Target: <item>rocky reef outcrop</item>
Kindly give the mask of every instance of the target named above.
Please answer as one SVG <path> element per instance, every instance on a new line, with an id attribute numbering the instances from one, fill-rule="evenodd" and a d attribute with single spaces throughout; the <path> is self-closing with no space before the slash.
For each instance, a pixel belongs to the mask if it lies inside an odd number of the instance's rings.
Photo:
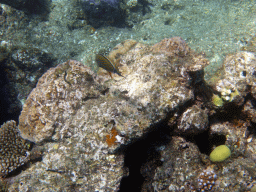
<path id="1" fill-rule="evenodd" d="M 128 189 L 132 191 L 196 191 L 200 190 L 217 191 L 242 191 L 249 190 L 255 183 L 255 158 L 254 91 L 254 72 L 255 54 L 248 52 L 243 52 L 228 56 L 221 71 L 207 83 L 204 79 L 204 67 L 209 64 L 208 60 L 201 54 L 196 53 L 190 49 L 184 40 L 179 37 L 173 37 L 162 41 L 152 46 L 141 44 L 129 39 L 115 48 L 108 56 L 120 70 L 124 77 L 116 76 L 112 80 L 103 69 L 96 74 L 80 62 L 72 60 L 68 61 L 48 70 L 39 80 L 36 88 L 32 90 L 25 103 L 19 119 L 19 131 L 23 138 L 43 146 L 44 150 L 42 161 L 32 164 L 21 173 L 12 178 L 12 185 L 8 188 L 11 191 L 123 191 Z M 217 163 L 209 161 L 209 155 L 213 148 L 221 144 L 226 144 L 231 150 L 231 157 L 223 162 Z"/>
<path id="2" fill-rule="evenodd" d="M 87 20 L 89 24 L 96 28 L 100 27 L 103 25 L 109 25 L 123 27 L 125 22 L 125 15 L 124 11 L 120 8 L 120 1 L 118 0 L 100 0 L 102 1 L 94 0 L 83 0 L 79 1 L 80 6 L 81 4 L 82 9 L 86 15 Z"/>

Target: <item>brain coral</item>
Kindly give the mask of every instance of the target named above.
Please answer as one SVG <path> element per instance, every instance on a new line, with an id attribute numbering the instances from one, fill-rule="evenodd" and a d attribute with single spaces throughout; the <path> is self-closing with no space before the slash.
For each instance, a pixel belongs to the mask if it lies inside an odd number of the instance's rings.
<path id="1" fill-rule="evenodd" d="M 1 126 L 0 131 L 0 175 L 1 177 L 5 177 L 5 176 L 25 163 L 29 160 L 29 155 L 28 151 L 30 147 L 30 145 L 28 142 L 21 138 L 18 132 L 15 121 L 8 121 Z"/>
<path id="2" fill-rule="evenodd" d="M 46 139 L 50 139 L 56 128 L 64 126 L 66 119 L 75 114 L 78 109 L 89 99 L 98 97 L 100 93 L 97 89 L 97 84 L 94 80 L 94 73 L 89 68 L 78 62 L 73 60 L 68 61 L 48 70 L 39 80 L 37 86 L 29 95 L 19 118 L 19 129 L 22 137 L 34 142 L 41 142 Z M 59 139 L 59 135 L 57 133 L 53 139 Z"/>

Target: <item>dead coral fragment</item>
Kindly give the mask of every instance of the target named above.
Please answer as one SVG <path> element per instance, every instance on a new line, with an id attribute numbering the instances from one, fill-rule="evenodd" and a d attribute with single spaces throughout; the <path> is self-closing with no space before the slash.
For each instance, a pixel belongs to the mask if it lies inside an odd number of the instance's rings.
<path id="1" fill-rule="evenodd" d="M 14 170 L 16 169 L 25 163 L 29 160 L 28 153 L 28 151 L 30 147 L 30 143 L 20 137 L 18 130 L 16 126 L 16 122 L 14 121 L 8 121 L 1 126 L 0 131 L 0 177 L 4 177 Z"/>

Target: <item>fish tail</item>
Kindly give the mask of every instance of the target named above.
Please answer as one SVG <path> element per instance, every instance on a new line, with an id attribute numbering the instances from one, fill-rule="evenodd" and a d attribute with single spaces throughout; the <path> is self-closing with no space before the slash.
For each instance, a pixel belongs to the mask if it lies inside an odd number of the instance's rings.
<path id="1" fill-rule="evenodd" d="M 119 76 L 123 77 L 125 76 L 121 75 L 121 73 L 117 73 Z"/>

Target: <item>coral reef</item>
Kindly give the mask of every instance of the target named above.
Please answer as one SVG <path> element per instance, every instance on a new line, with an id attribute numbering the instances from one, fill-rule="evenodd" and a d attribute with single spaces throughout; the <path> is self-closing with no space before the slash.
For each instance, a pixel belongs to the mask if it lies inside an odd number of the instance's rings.
<path id="1" fill-rule="evenodd" d="M 196 188 L 194 184 L 190 184 L 190 192 L 201 192 L 210 191 L 214 191 L 215 181 L 216 183 L 217 176 L 212 168 L 210 168 L 210 167 L 205 170 L 202 171 L 199 175 L 197 181 L 197 186 Z"/>
<path id="2" fill-rule="evenodd" d="M 207 60 L 199 55 L 193 54 L 192 51 L 189 55 L 187 52 L 189 49 L 186 43 L 179 37 L 175 37 L 163 40 L 159 43 L 151 47 L 148 47 L 139 43 L 135 45 L 131 51 L 127 52 L 127 54 L 114 57 L 120 59 L 121 72 L 126 78 L 116 78 L 119 80 L 112 84 L 109 91 L 114 93 L 118 89 L 120 93 L 125 93 L 125 96 L 144 109 L 147 113 L 150 112 L 153 120 L 164 118 L 167 112 L 176 108 L 180 105 L 182 105 L 192 99 L 193 99 L 193 90 L 186 86 L 194 77 L 190 77 L 190 72 L 200 72 L 208 64 Z M 171 57 L 171 55 L 175 55 L 175 57 Z M 167 52 L 166 55 L 162 53 Z M 197 63 L 203 64 L 201 66 Z M 177 55 L 178 52 L 181 55 Z M 196 78 L 200 78 L 197 75 Z M 184 58 L 187 53 L 188 55 Z M 165 51 L 163 51 L 165 47 Z"/>
<path id="3" fill-rule="evenodd" d="M 199 93 L 210 91 L 212 98 L 213 106 L 202 104 L 200 99 L 196 102 L 196 106 L 190 107 L 183 110 L 180 116 L 176 114 L 169 119 L 169 125 L 174 127 L 175 133 L 184 136 L 187 140 L 177 137 L 172 137 L 172 142 L 161 151 L 161 156 L 164 164 L 156 170 L 153 182 L 154 190 L 159 191 L 224 191 L 228 190 L 233 191 L 249 191 L 252 186 L 256 184 L 253 165 L 255 162 L 255 155 L 253 151 L 255 150 L 255 111 L 254 107 L 255 99 L 254 95 L 255 86 L 253 73 L 255 73 L 255 54 L 251 52 L 240 52 L 233 55 L 228 55 L 223 65 L 222 70 L 218 73 L 219 77 L 213 77 L 214 80 L 210 83 L 213 89 L 201 89 Z M 228 145 L 232 152 L 232 156 L 220 165 L 215 166 L 210 162 L 209 155 L 209 149 L 222 144 Z M 208 185 L 205 179 L 206 186 L 202 182 L 198 183 L 198 177 L 205 177 L 204 169 L 212 169 L 217 177 L 214 181 L 214 185 Z M 200 114 L 200 111 L 204 111 L 206 118 L 197 118 L 196 114 Z M 203 128 L 201 134 L 197 126 L 191 122 L 195 122 Z M 197 143 L 200 149 L 194 147 L 192 143 L 187 141 L 191 141 Z M 209 109 L 204 109 L 205 105 Z M 243 172 L 243 177 L 240 176 Z"/>
<path id="4" fill-rule="evenodd" d="M 255 152 L 256 148 L 255 133 L 256 114 L 255 107 L 255 52 L 255 37 L 248 43 L 249 36 L 255 32 L 255 4 L 250 1 L 222 1 L 221 4 L 215 1 L 143 0 L 78 0 L 72 1 L 52 0 L 52 6 L 46 6 L 52 12 L 48 15 L 46 10 L 44 16 L 38 17 L 38 13 L 42 13 L 44 0 L 2 0 L 0 5 L 0 28 L 1 44 L 15 45 L 8 49 L 1 49 L 0 57 L 2 74 L 7 75 L 14 88 L 10 90 L 11 97 L 20 102 L 11 101 L 14 105 L 9 109 L 1 108 L 1 114 L 15 114 L 17 118 L 28 94 L 44 71 L 41 67 L 53 67 L 51 58 L 57 58 L 59 64 L 71 58 L 79 60 L 90 66 L 94 66 L 94 54 L 104 50 L 110 50 L 115 44 L 132 37 L 140 42 L 152 45 L 164 37 L 169 37 L 173 34 L 179 34 L 188 41 L 191 46 L 199 52 L 204 52 L 212 63 L 205 72 L 210 75 L 222 61 L 223 55 L 234 52 L 242 45 L 248 45 L 242 49 L 246 51 L 227 56 L 219 77 L 209 87 L 204 81 L 204 67 L 209 63 L 203 54 L 195 54 L 180 37 L 166 39 L 153 47 L 139 43 L 125 42 L 116 49 L 118 53 L 113 53 L 113 60 L 126 78 L 115 77 L 112 81 L 104 74 L 99 73 L 97 78 L 93 75 L 93 81 L 85 80 L 86 84 L 70 82 L 67 78 L 73 75 L 68 74 L 68 70 L 79 73 L 72 68 L 80 65 L 79 70 L 83 71 L 83 64 L 70 64 L 68 69 L 55 78 L 51 73 L 58 74 L 58 70 L 63 68 L 64 64 L 59 66 L 57 70 L 51 69 L 28 99 L 21 117 L 20 130 L 26 138 L 41 144 L 45 150 L 43 160 L 32 165 L 11 180 L 10 191 L 118 191 L 120 182 L 126 178 L 140 176 L 144 191 L 190 191 L 192 184 L 201 190 L 204 187 L 198 184 L 198 178 L 204 173 L 200 179 L 207 180 L 208 175 L 206 171 L 211 165 L 217 177 L 214 188 L 217 192 L 230 191 L 249 191 L 255 183 Z M 221 144 L 229 146 L 232 151 L 231 157 L 215 166 L 209 159 L 210 150 Z M 161 133 L 159 140 L 152 140 L 157 134 L 149 138 L 147 132 Z M 133 170 L 127 162 L 131 159 L 140 163 Z M 95 97 L 87 97 L 87 91 L 97 93 Z M 139 148 L 146 143 L 150 143 L 149 149 Z M 2 96 L 6 98 L 5 87 L 1 87 Z M 56 97 L 47 95 L 44 90 L 57 95 Z M 2 2 L 22 10 L 20 11 L 9 7 Z M 50 64 L 40 56 L 49 57 Z M 37 14 L 28 16 L 23 11 Z M 134 145 L 131 151 L 126 151 L 130 145 Z M 136 154 L 144 154 L 145 158 L 141 158 Z M 117 28 L 112 26 L 128 26 L 123 28 Z M 75 2 L 80 2 L 79 6 L 74 6 Z M 134 183 L 127 181 L 132 188 Z M 6 100 L 1 100 L 1 106 Z"/>
<path id="5" fill-rule="evenodd" d="M 98 105 L 99 97 L 103 89 L 98 89 L 101 87 L 109 87 L 109 94 L 102 98 L 113 105 L 112 110 L 116 111 L 115 122 L 118 122 L 117 129 L 122 132 L 130 138 L 134 137 L 128 131 L 130 128 L 126 126 L 128 122 L 134 127 L 133 131 L 139 133 L 139 130 L 147 128 L 152 120 L 158 121 L 165 118 L 166 112 L 179 106 L 193 98 L 193 91 L 184 85 L 190 80 L 190 76 L 186 73 L 186 67 L 188 73 L 191 68 L 198 63 L 192 62 L 199 56 L 190 54 L 191 63 L 183 61 L 178 55 L 177 59 L 182 60 L 175 65 L 171 64 L 170 58 L 161 54 L 161 52 L 157 55 L 153 56 L 150 49 L 146 46 L 138 43 L 130 52 L 122 57 L 117 50 L 119 47 L 114 50 L 117 55 L 115 58 L 120 60 L 121 69 L 126 77 L 117 77 L 118 81 L 112 82 L 111 87 L 107 81 L 104 86 L 99 83 L 101 80 L 96 78 L 92 71 L 85 66 L 75 61 L 69 61 L 51 69 L 41 77 L 36 87 L 30 94 L 23 108 L 20 118 L 19 130 L 24 138 L 34 142 L 40 142 L 46 139 L 58 139 L 65 136 L 60 136 L 61 131 L 59 129 L 71 115 L 76 113 L 81 107 L 92 102 L 99 106 L 101 102 Z M 177 37 L 172 40 L 185 49 L 188 49 L 183 40 L 176 42 Z M 162 40 L 168 50 L 172 44 L 169 44 L 170 41 Z M 131 117 L 127 120 L 127 115 L 119 115 L 126 113 Z M 144 107 L 143 114 L 138 108 Z M 148 55 L 141 55 L 146 52 L 148 50 Z M 156 84 L 159 80 L 162 84 Z M 129 62 L 134 64 L 128 66 Z M 130 112 L 135 115 L 130 116 Z M 176 48 L 173 52 L 177 53 Z M 133 59 L 136 55 L 136 61 Z M 107 121 L 111 122 L 111 118 Z M 127 101 L 123 100 L 125 97 Z"/>
<path id="6" fill-rule="evenodd" d="M 209 85 L 204 81 L 203 68 L 209 64 L 208 60 L 201 54 L 197 54 L 188 47 L 185 41 L 178 37 L 162 40 L 153 46 L 146 45 L 132 41 L 127 41 L 117 46 L 110 54 L 110 58 L 119 68 L 124 78 L 116 75 L 113 80 L 105 73 L 95 73 L 78 61 L 70 60 L 50 69 L 40 78 L 36 87 L 30 94 L 25 103 L 19 121 L 19 130 L 23 138 L 42 144 L 45 150 L 42 161 L 32 165 L 16 177 L 10 187 L 10 191 L 41 191 L 45 190 L 60 191 L 116 191 L 125 189 L 125 181 L 132 187 L 128 180 L 138 174 L 141 178 L 138 185 L 142 191 L 194 191 L 198 190 L 219 191 L 247 191 L 255 184 L 255 140 L 253 135 L 254 127 L 253 121 L 255 112 L 254 107 L 254 80 L 253 73 L 245 70 L 254 70 L 253 66 L 255 61 L 253 53 L 243 52 L 228 56 L 221 71 L 222 76 L 210 81 Z M 226 144 L 232 152 L 232 156 L 221 163 L 212 163 L 209 157 L 211 151 L 216 146 Z M 134 170 L 128 163 L 140 161 Z M 218 102 L 213 103 L 212 96 L 218 96 Z M 141 159 L 136 157 L 141 153 L 146 156 Z M 160 134 L 159 139 L 155 140 L 156 134 Z M 148 143 L 150 147 L 144 147 Z"/>
<path id="7" fill-rule="evenodd" d="M 181 56 L 169 53 L 175 57 L 170 57 L 157 50 L 152 55 L 152 47 L 137 43 L 125 43 L 117 47 L 111 55 L 119 62 L 120 70 L 125 77 L 115 77 L 115 81 L 104 75 L 97 76 L 87 67 L 76 61 L 71 60 L 48 70 L 39 80 L 37 86 L 30 94 L 25 103 L 19 119 L 19 129 L 22 136 L 31 141 L 43 144 L 46 152 L 42 162 L 23 172 L 19 178 L 19 182 L 30 179 L 30 183 L 24 184 L 22 188 L 28 187 L 32 190 L 39 190 L 46 188 L 57 187 L 50 178 L 57 174 L 62 173 L 60 178 L 56 181 L 62 190 L 70 190 L 70 185 L 63 178 L 70 178 L 73 185 L 85 190 L 116 190 L 122 177 L 127 173 L 123 173 L 123 162 L 122 155 L 116 156 L 112 154 L 121 145 L 130 143 L 144 134 L 151 125 L 165 119 L 168 112 L 176 110 L 187 102 L 193 99 L 193 91 L 187 85 L 192 78 L 189 74 L 190 70 L 197 64 L 195 60 L 201 61 L 205 59 L 191 51 L 189 55 L 181 54 Z M 172 40 L 183 50 L 189 49 L 182 39 L 176 37 L 162 42 L 168 50 L 172 50 Z M 47 175 L 44 182 L 38 184 L 33 178 L 41 177 L 40 174 Z M 53 141 L 60 141 L 59 146 L 54 145 Z M 30 172 L 36 172 L 34 176 Z M 175 48 L 173 52 L 177 52 Z"/>
<path id="8" fill-rule="evenodd" d="M 4 177 L 8 175 L 11 172 L 21 166 L 25 163 L 28 162 L 30 153 L 29 152 L 30 146 L 30 142 L 28 142 L 20 137 L 15 121 L 8 121 L 1 126 L 0 131 L 0 152 L 0 177 Z"/>

